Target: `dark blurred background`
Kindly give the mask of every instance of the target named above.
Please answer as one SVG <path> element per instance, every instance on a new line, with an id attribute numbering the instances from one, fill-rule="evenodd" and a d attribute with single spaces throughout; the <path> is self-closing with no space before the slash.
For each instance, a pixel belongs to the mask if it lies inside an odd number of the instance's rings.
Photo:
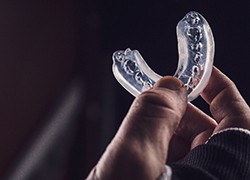
<path id="1" fill-rule="evenodd" d="M 0 178 L 8 179 L 81 179 L 85 177 L 96 162 L 115 133 L 134 98 L 120 86 L 113 76 L 111 69 L 112 63 L 111 57 L 114 50 L 129 48 L 139 50 L 149 65 L 157 72 L 162 75 L 171 75 L 176 71 L 178 56 L 175 29 L 178 21 L 188 12 L 192 10 L 200 12 L 208 21 L 213 31 L 216 45 L 215 65 L 231 78 L 236 84 L 248 103 L 250 102 L 249 85 L 250 72 L 249 68 L 250 46 L 250 4 L 247 0 L 243 1 L 179 0 L 160 0 L 156 1 L 148 0 L 51 0 L 40 0 L 6 1 L 2 0 L 0 4 L 0 143 Z M 209 114 L 208 108 L 203 99 L 199 98 L 193 102 Z"/>

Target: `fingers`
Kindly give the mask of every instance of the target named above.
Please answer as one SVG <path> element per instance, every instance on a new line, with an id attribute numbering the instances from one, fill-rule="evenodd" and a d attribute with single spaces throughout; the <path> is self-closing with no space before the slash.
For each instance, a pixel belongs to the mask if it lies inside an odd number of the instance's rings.
<path id="1" fill-rule="evenodd" d="M 217 125 L 217 124 L 214 119 L 209 116 L 192 104 L 190 102 L 188 105 L 185 113 L 177 130 L 177 133 L 188 139 L 191 143 L 197 135 L 209 129 L 214 129 Z"/>
<path id="2" fill-rule="evenodd" d="M 189 104 L 189 105 L 186 112 L 184 116 L 182 121 L 184 121 L 186 122 L 182 124 L 186 124 L 185 127 L 187 131 L 189 134 L 189 141 L 191 142 L 190 149 L 192 149 L 199 145 L 204 144 L 212 134 L 217 125 L 218 125 L 216 121 L 205 113 L 195 106 L 191 104 Z"/>
<path id="3" fill-rule="evenodd" d="M 229 127 L 240 127 L 250 129 L 250 124 L 249 115 L 250 117 L 249 107 L 244 100 L 237 89 L 234 83 L 226 76 L 214 66 L 213 71 L 208 84 L 204 91 L 203 90 L 202 96 L 207 103 L 210 104 L 210 110 L 215 120 L 220 123 L 216 129 L 216 131 Z"/>
<path id="4" fill-rule="evenodd" d="M 217 125 L 217 123 L 209 116 L 196 107 L 190 103 L 187 106 L 186 112 L 181 120 L 179 125 L 175 133 L 172 138 L 170 143 L 168 155 L 167 162 L 170 163 L 178 161 L 184 157 L 190 150 L 201 144 L 204 144 L 211 135 L 214 129 Z"/>
<path id="5" fill-rule="evenodd" d="M 250 129 L 250 121 L 249 119 L 250 115 L 249 111 L 249 107 L 241 96 L 233 82 L 216 68 L 214 68 L 211 77 L 207 86 L 203 92 L 202 96 L 206 102 L 210 105 L 210 110 L 212 115 L 214 119 L 207 115 L 197 108 L 191 104 L 188 104 L 186 111 L 171 141 L 168 157 L 168 162 L 172 162 L 180 160 L 184 156 L 193 148 L 201 144 L 205 143 L 212 134 L 220 130 L 230 127 L 238 127 Z"/>

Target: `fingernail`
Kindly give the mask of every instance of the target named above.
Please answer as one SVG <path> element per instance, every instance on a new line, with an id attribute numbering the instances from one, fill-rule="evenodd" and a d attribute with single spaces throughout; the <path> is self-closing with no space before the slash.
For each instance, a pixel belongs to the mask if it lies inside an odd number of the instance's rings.
<path id="1" fill-rule="evenodd" d="M 170 76 L 165 76 L 155 83 L 154 87 L 158 87 L 165 88 L 173 90 L 178 90 L 183 87 L 183 85 L 182 81 L 174 77 Z"/>

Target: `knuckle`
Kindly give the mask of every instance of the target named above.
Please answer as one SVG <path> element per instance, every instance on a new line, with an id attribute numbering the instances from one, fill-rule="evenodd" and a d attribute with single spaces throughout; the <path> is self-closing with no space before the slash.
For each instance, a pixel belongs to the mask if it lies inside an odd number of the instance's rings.
<path id="1" fill-rule="evenodd" d="M 165 93 L 155 90 L 149 90 L 151 91 L 146 91 L 141 94 L 138 98 L 138 103 L 143 107 L 149 110 L 147 113 L 147 114 L 151 114 L 154 116 L 159 116 L 163 115 L 165 117 L 166 113 L 169 116 L 174 116 L 180 119 L 183 113 L 182 112 L 184 108 L 183 104 L 179 102 L 179 97 L 178 99 L 174 93 L 170 90 L 168 93 L 164 92 Z"/>
<path id="2" fill-rule="evenodd" d="M 163 93 L 152 90 L 150 91 L 146 91 L 141 94 L 139 98 L 142 103 L 155 105 L 158 106 L 168 107 L 170 105 L 169 100 L 170 102 L 173 98 L 174 97 L 168 94 L 170 93 L 167 93 L 163 94 Z"/>

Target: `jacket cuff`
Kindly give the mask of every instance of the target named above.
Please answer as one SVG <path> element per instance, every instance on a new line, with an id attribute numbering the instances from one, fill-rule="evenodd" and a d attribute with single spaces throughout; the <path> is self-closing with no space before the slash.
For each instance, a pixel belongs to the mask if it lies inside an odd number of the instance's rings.
<path id="1" fill-rule="evenodd" d="M 198 146 L 191 151 L 184 159 L 181 163 L 173 164 L 170 166 L 172 169 L 172 179 L 202 178 L 205 179 L 248 179 L 250 176 L 250 131 L 245 129 L 239 128 L 228 128 L 217 133 L 210 137 L 206 144 Z"/>

